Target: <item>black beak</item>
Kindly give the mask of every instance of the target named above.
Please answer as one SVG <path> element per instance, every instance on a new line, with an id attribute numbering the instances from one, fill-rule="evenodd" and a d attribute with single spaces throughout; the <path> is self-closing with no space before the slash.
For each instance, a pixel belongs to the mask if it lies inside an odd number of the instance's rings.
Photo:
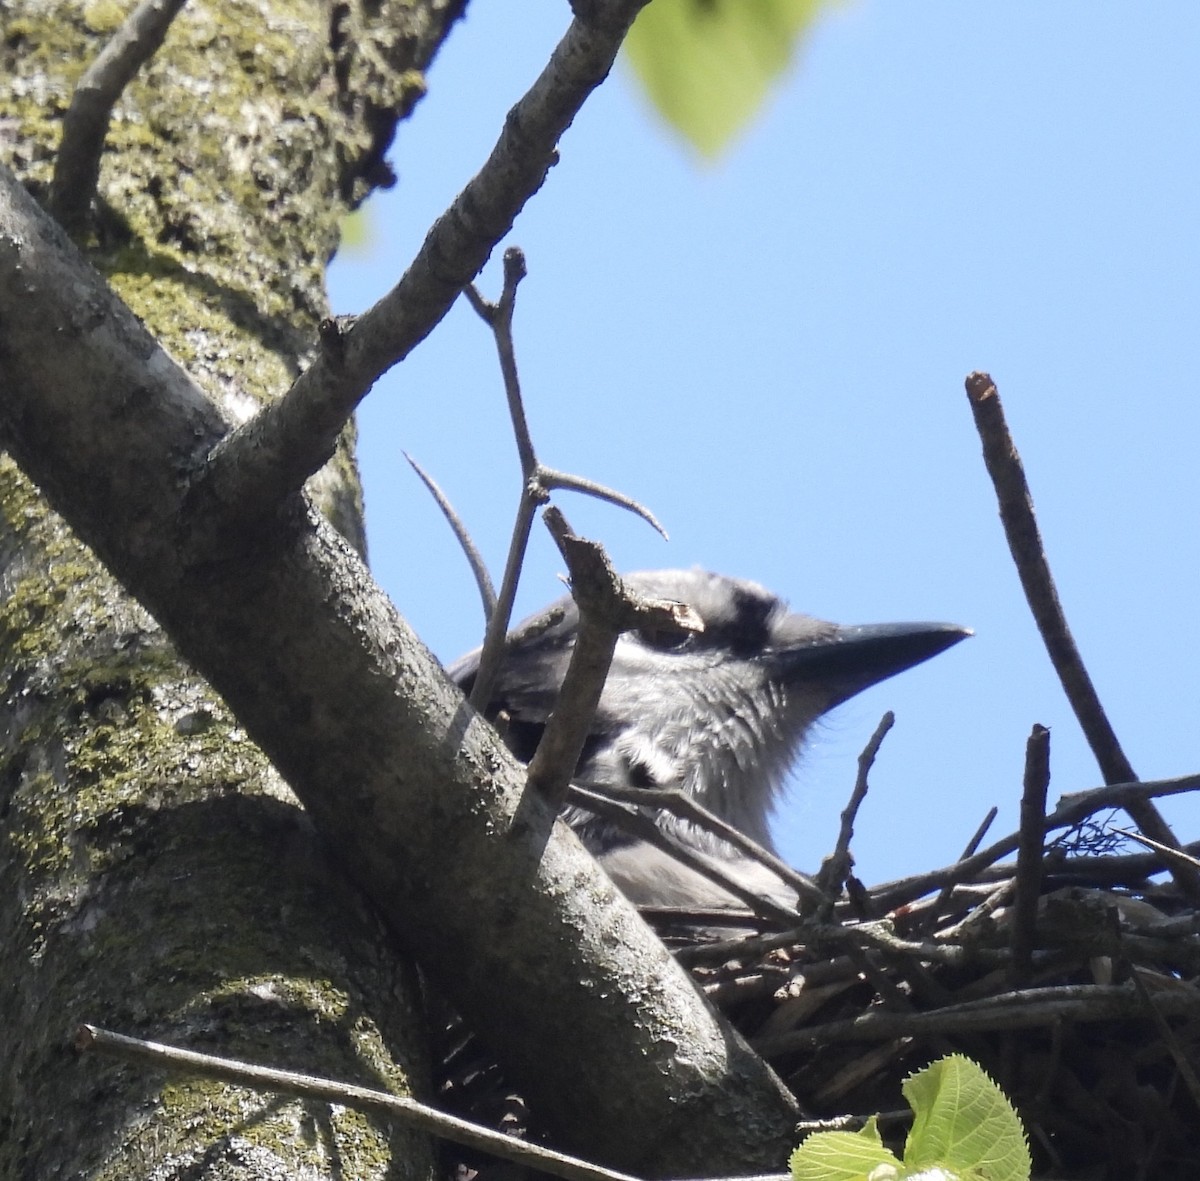
<path id="1" fill-rule="evenodd" d="M 873 685 L 927 660 L 973 634 L 970 629 L 946 623 L 898 623 L 873 625 L 840 626 L 828 634 L 774 649 L 774 656 L 782 666 L 784 679 L 791 684 L 818 686 L 830 694 L 830 708 Z"/>

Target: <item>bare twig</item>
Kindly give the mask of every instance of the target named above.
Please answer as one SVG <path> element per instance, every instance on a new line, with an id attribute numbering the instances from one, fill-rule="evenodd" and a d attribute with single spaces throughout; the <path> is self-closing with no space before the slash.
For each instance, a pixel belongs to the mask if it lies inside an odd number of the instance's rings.
<path id="1" fill-rule="evenodd" d="M 1043 851 L 1046 819 L 1045 810 L 1050 775 L 1049 760 L 1049 729 L 1035 724 L 1027 742 L 1024 787 L 1020 809 L 1019 843 L 1011 937 L 1013 960 L 1010 971 L 1010 987 L 1017 989 L 1027 984 L 1032 968 L 1032 957 L 1035 940 L 1038 903 L 1041 891 Z"/>
<path id="2" fill-rule="evenodd" d="M 853 863 L 849 851 L 857 813 L 868 791 L 868 777 L 883 740 L 894 724 L 896 718 L 891 710 L 883 715 L 875 731 L 859 756 L 856 780 L 849 802 L 841 814 L 841 823 L 834 851 L 826 860 L 817 876 L 817 884 L 827 898 L 836 898 L 841 892 Z"/>
<path id="3" fill-rule="evenodd" d="M 485 301 L 473 287 L 468 289 L 468 297 L 473 307 L 491 328 L 499 356 L 513 431 L 522 472 L 522 488 L 496 607 L 488 618 L 478 667 L 470 696 L 471 703 L 477 710 L 486 711 L 501 661 L 515 597 L 536 509 L 548 501 L 548 491 L 535 479 L 537 461 L 521 397 L 511 328 L 517 288 L 526 273 L 525 258 L 519 250 L 511 247 L 504 255 L 502 295 L 495 304 Z"/>
<path id="4" fill-rule="evenodd" d="M 1032 500 L 1021 461 L 1006 423 L 996 386 L 988 374 L 975 372 L 966 379 L 967 394 L 983 446 L 984 459 L 996 491 L 1002 522 L 1025 594 L 1052 663 L 1099 766 L 1106 784 L 1135 782 L 1136 777 L 1108 719 L 1065 620 L 1033 510 Z M 1156 808 L 1147 800 L 1133 800 L 1127 810 L 1139 827 L 1154 839 L 1173 849 L 1180 845 Z M 1200 873 L 1174 865 L 1172 875 L 1193 901 L 1200 900 Z"/>
<path id="5" fill-rule="evenodd" d="M 537 479 L 548 490 L 574 491 L 630 511 L 650 525 L 665 540 L 669 540 L 668 533 L 652 511 L 630 496 L 587 478 L 548 467 L 539 463 L 537 467 Z"/>
<path id="6" fill-rule="evenodd" d="M 1002 523 L 1026 597 L 1056 672 L 1097 760 L 1106 783 L 1135 781 L 1136 777 L 1109 722 L 1066 623 L 1045 554 L 1021 460 L 1007 426 L 996 386 L 988 374 L 974 373 L 967 378 L 967 393 L 984 450 L 984 459 L 996 491 Z"/>
<path id="7" fill-rule="evenodd" d="M 579 785 L 591 792 L 619 802 L 643 806 L 656 806 L 693 823 L 732 845 L 773 872 L 783 881 L 794 888 L 800 896 L 821 905 L 830 898 L 820 888 L 814 879 L 798 871 L 702 805 L 692 797 L 677 789 L 623 788 L 612 785 L 587 783 Z"/>
<path id="8" fill-rule="evenodd" d="M 1046 817 L 1046 831 L 1073 826 L 1095 812 L 1109 807 L 1123 807 L 1129 812 L 1139 801 L 1200 790 L 1200 774 L 1168 780 L 1115 784 L 1063 796 L 1055 810 Z M 1019 834 L 1013 833 L 987 847 L 973 856 L 946 868 L 883 884 L 871 890 L 873 901 L 885 911 L 892 910 L 945 885 L 967 881 L 1019 847 Z"/>
<path id="9" fill-rule="evenodd" d="M 441 488 L 417 461 L 405 451 L 405 458 L 433 497 L 455 536 L 467 559 L 481 597 L 485 623 L 491 618 L 496 608 L 497 596 L 485 563 L 466 526 Z"/>
<path id="10" fill-rule="evenodd" d="M 973 856 L 998 814 L 998 809 L 994 804 L 988 812 L 966 845 L 959 859 L 960 864 Z M 918 923 L 918 930 L 923 933 L 928 931 L 931 925 L 937 920 L 954 889 L 955 883 L 949 883 L 943 887 L 924 919 Z"/>
<path id="11" fill-rule="evenodd" d="M 431 229 L 400 283 L 357 320 L 322 335 L 322 351 L 283 397 L 265 406 L 254 418 L 230 433 L 214 451 L 197 479 L 192 511 L 199 522 L 209 513 L 222 522 L 235 516 L 243 528 L 253 514 L 265 520 L 333 454 L 338 435 L 374 382 L 429 334 L 476 275 L 530 196 L 539 189 L 556 157 L 557 143 L 592 91 L 608 74 L 627 29 L 646 0 L 608 0 L 581 8 L 538 78 L 507 116 L 503 130 L 487 161 Z M 210 529 L 207 544 L 218 551 L 225 542 L 223 529 Z"/>
<path id="12" fill-rule="evenodd" d="M 514 246 L 504 253 L 504 279 L 501 298 L 494 303 L 485 299 L 472 285 L 466 290 L 469 303 L 492 330 L 500 362 L 508 406 L 522 472 L 522 489 L 497 603 L 488 621 L 470 700 L 476 710 L 486 711 L 502 658 L 513 605 L 536 508 L 546 503 L 553 488 L 568 489 L 586 493 L 626 508 L 643 517 L 665 537 L 665 533 L 649 510 L 625 495 L 583 478 L 547 468 L 538 461 L 524 408 L 515 357 L 512 323 L 517 288 L 527 272 L 524 254 Z M 591 660 L 611 661 L 611 652 L 603 658 L 597 634 L 586 638 L 585 651 Z"/>
<path id="13" fill-rule="evenodd" d="M 987 832 L 998 815 L 998 807 L 993 805 L 988 811 L 975 832 L 965 847 L 960 859 L 965 859 L 973 855 L 978 848 Z"/>
<path id="14" fill-rule="evenodd" d="M 1115 831 L 1132 840 L 1161 854 L 1164 860 L 1169 864 L 1183 865 L 1194 868 L 1200 869 L 1200 859 L 1193 857 L 1181 849 L 1171 848 L 1133 831 L 1122 829 L 1116 829 Z"/>
<path id="15" fill-rule="evenodd" d="M 84 73 L 76 87 L 63 124 L 63 133 L 51 182 L 50 211 L 69 233 L 75 234 L 85 228 L 99 179 L 100 161 L 114 105 L 143 64 L 157 51 L 185 0 L 142 0 Z"/>
<path id="16" fill-rule="evenodd" d="M 325 1078 L 276 1069 L 130 1037 L 84 1023 L 75 1033 L 76 1050 L 96 1049 L 112 1055 L 144 1062 L 185 1075 L 212 1078 L 259 1090 L 291 1095 L 303 1099 L 326 1101 L 402 1122 L 435 1136 L 572 1181 L 635 1181 L 630 1176 L 509 1136 L 440 1111 L 412 1099 Z"/>
<path id="17" fill-rule="evenodd" d="M 465 291 L 471 305 L 492 330 L 498 354 L 511 419 L 522 471 L 528 475 L 536 466 L 536 457 L 524 409 L 516 364 L 512 325 L 517 289 L 528 273 L 524 253 L 517 247 L 509 247 L 503 254 L 503 285 L 500 299 L 494 303 L 485 300 L 472 284 Z"/>
<path id="18" fill-rule="evenodd" d="M 765 1057 L 770 1058 L 831 1042 L 850 1041 L 870 1041 L 902 1037 L 1027 1028 L 1063 1021 L 1089 1022 L 1143 1016 L 1143 1002 L 1131 985 L 1067 985 L 1010 992 L 933 1011 L 907 1014 L 873 1010 L 853 1019 L 841 1020 L 750 1042 Z M 1155 1004 L 1163 1014 L 1200 1014 L 1200 993 L 1190 990 L 1159 994 Z"/>
<path id="19" fill-rule="evenodd" d="M 630 833 L 667 852 L 683 864 L 701 874 L 747 904 L 750 909 L 788 928 L 794 928 L 800 921 L 800 916 L 757 894 L 720 869 L 718 862 L 704 859 L 687 846 L 675 841 L 638 808 L 613 801 L 605 796 L 574 784 L 570 791 L 570 799 L 581 807 L 617 824 Z M 734 915 L 724 921 L 731 922 Z"/>

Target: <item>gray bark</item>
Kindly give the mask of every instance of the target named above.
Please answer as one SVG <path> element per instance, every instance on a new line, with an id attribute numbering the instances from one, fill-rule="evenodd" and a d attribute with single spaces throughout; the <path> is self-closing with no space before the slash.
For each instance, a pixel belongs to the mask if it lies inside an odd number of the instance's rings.
<path id="1" fill-rule="evenodd" d="M 5 176 L 0 202 L 0 419 L 8 449 L 101 560 L 148 608 L 291 785 L 339 860 L 434 981 L 490 1042 L 568 1147 L 614 1165 L 651 1174 L 750 1171 L 781 1166 L 794 1108 L 777 1079 L 703 1003 L 687 978 L 538 795 L 523 790 L 523 774 L 373 584 L 355 552 L 299 493 L 269 505 L 241 506 L 190 494 L 232 419 L 245 416 L 244 394 L 280 392 L 302 362 L 320 312 L 319 271 L 333 223 L 316 215 L 303 234 L 279 214 L 293 198 L 292 175 L 274 153 L 290 135 L 278 69 L 258 79 L 264 141 L 238 153 L 212 148 L 204 121 L 171 113 L 185 147 L 167 137 L 148 156 L 185 162 L 166 181 L 113 174 L 104 194 L 138 228 L 131 244 L 104 244 L 92 255 L 143 318 L 137 323 L 39 210 Z M 279 63 L 295 61 L 303 96 L 315 95 L 324 57 L 298 35 L 293 16 L 267 17 L 262 26 L 281 39 Z M 353 137 L 336 135 L 290 162 L 333 207 L 347 186 L 332 162 Z M 173 61 L 168 35 L 159 88 L 205 79 L 211 56 Z M 243 842 L 241 820 L 222 783 L 220 823 L 209 831 L 214 855 Z M 49 156 L 31 126 L 13 156 L 33 182 L 42 180 Z M 274 899 L 277 864 L 269 848 L 246 852 L 248 880 Z M 190 45 L 217 46 L 223 37 L 210 10 L 184 9 Z M 136 797 L 149 814 L 175 799 L 153 775 Z M 344 487 L 334 477 L 333 517 L 355 536 Z M 200 171 L 206 176 L 208 200 L 180 196 Z M 234 724 L 215 704 L 204 710 L 222 722 L 226 752 Z M 158 838 L 134 842 L 140 857 L 158 857 Z M 263 982 L 237 979 L 255 997 Z M 193 236 L 212 247 L 192 255 Z M 126 647 L 145 644 L 136 628 Z M 189 366 L 181 370 L 159 341 Z M 238 226 L 228 206 L 242 204 Z"/>

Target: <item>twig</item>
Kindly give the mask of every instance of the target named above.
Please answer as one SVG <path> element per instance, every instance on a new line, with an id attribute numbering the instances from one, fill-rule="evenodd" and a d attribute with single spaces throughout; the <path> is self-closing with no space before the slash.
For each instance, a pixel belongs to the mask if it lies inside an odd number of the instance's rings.
<path id="1" fill-rule="evenodd" d="M 973 855 L 998 815 L 998 807 L 993 805 L 986 814 L 979 826 L 965 847 L 960 859 L 965 859 Z"/>
<path id="2" fill-rule="evenodd" d="M 504 252 L 502 297 L 494 303 L 485 299 L 472 284 L 465 292 L 472 307 L 492 330 L 500 363 L 508 407 L 522 473 L 522 487 L 497 605 L 489 617 L 470 700 L 476 710 L 486 711 L 502 658 L 517 587 L 536 510 L 547 502 L 553 489 L 567 489 L 583 492 L 632 510 L 666 536 L 651 511 L 623 494 L 586 479 L 544 467 L 537 458 L 524 407 L 515 357 L 512 324 L 517 288 L 527 273 L 525 258 L 519 248 L 511 247 Z M 598 648 L 591 658 L 603 659 Z"/>
<path id="3" fill-rule="evenodd" d="M 615 802 L 602 795 L 574 784 L 570 790 L 570 801 L 623 827 L 626 831 L 668 853 L 683 864 L 701 874 L 744 902 L 756 913 L 789 928 L 797 927 L 800 916 L 757 894 L 720 869 L 718 862 L 702 858 L 687 846 L 675 841 L 638 808 Z"/>
<path id="4" fill-rule="evenodd" d="M 1194 868 L 1200 869 L 1200 859 L 1191 856 L 1183 850 L 1169 847 L 1133 831 L 1122 829 L 1115 829 L 1118 833 L 1161 854 L 1164 860 L 1169 864 L 1185 865 Z"/>
<path id="5" fill-rule="evenodd" d="M 967 843 L 959 859 L 960 864 L 973 856 L 998 814 L 998 807 L 993 805 L 989 810 L 975 832 Z M 944 907 L 950 898 L 955 886 L 953 882 L 942 887 L 936 899 L 925 916 L 918 922 L 917 930 L 923 933 L 928 931 L 932 923 L 936 922 Z"/>
<path id="6" fill-rule="evenodd" d="M 985 462 L 996 491 L 1002 523 L 1027 600 L 1052 663 L 1107 784 L 1133 782 L 1137 779 L 1108 719 L 1067 625 L 1045 554 L 1021 460 L 1007 426 L 995 384 L 988 374 L 974 372 L 966 379 L 966 389 L 982 444 Z M 1166 846 L 1177 849 L 1180 845 L 1159 812 L 1148 800 L 1136 800 L 1126 809 L 1141 829 Z M 1191 900 L 1200 902 L 1200 873 L 1174 865 L 1172 875 Z"/>
<path id="7" fill-rule="evenodd" d="M 665 540 L 670 540 L 667 531 L 650 509 L 629 496 L 590 479 L 543 465 L 539 462 L 537 469 L 537 480 L 548 490 L 574 491 L 628 510 L 646 522 Z"/>
<path id="8" fill-rule="evenodd" d="M 509 113 L 500 136 L 486 162 L 430 230 L 413 261 L 396 287 L 352 323 L 330 322 L 317 357 L 282 398 L 273 401 L 216 447 L 194 485 L 191 508 L 197 527 L 211 515 L 219 523 L 194 542 L 219 554 L 227 544 L 228 520 L 235 516 L 241 533 L 252 518 L 269 521 L 288 497 L 333 454 L 340 431 L 377 378 L 406 357 L 433 329 L 480 270 L 530 196 L 539 189 L 556 158 L 557 143 L 590 94 L 609 72 L 626 32 L 645 0 L 607 0 L 577 14 L 541 74 Z"/>
<path id="9" fill-rule="evenodd" d="M 859 756 L 856 780 L 849 802 L 841 814 L 839 831 L 834 851 L 826 860 L 817 876 L 817 884 L 827 898 L 836 898 L 841 892 L 853 864 L 849 851 L 857 813 L 868 791 L 868 777 L 883 740 L 894 724 L 896 718 L 891 710 L 883 715 L 875 731 Z"/>
<path id="10" fill-rule="evenodd" d="M 1090 1022 L 1142 1016 L 1142 1000 L 1130 985 L 1066 985 L 1011 992 L 930 1012 L 904 1014 L 874 1010 L 851 1019 L 837 1021 L 750 1042 L 765 1057 L 770 1058 L 836 1041 L 870 1041 L 903 1037 L 1036 1027 L 1062 1021 Z M 1161 993 L 1156 1004 L 1163 1014 L 1200 1014 L 1200 991 Z"/>
<path id="11" fill-rule="evenodd" d="M 1010 876 L 999 883 L 980 904 L 974 908 L 959 922 L 937 932 L 937 938 L 946 941 L 967 941 L 975 937 L 975 932 L 986 924 L 1000 907 L 1009 903 L 1015 887 L 1015 879 Z"/>
<path id="12" fill-rule="evenodd" d="M 521 398 L 511 328 L 517 288 L 527 272 L 523 253 L 511 248 L 504 253 L 502 295 L 495 304 L 485 301 L 473 287 L 466 289 L 469 302 L 492 330 L 500 361 L 512 426 L 522 472 L 522 488 L 496 607 L 489 616 L 470 700 L 476 710 L 485 711 L 490 702 L 493 687 L 501 662 L 519 579 L 536 510 L 548 500 L 548 491 L 533 477 L 537 461 Z"/>
<path id="13" fill-rule="evenodd" d="M 1147 989 L 1137 965 L 1131 967 L 1130 977 L 1163 1042 L 1166 1046 L 1183 1080 L 1196 1107 L 1200 1110 L 1200 1080 L 1192 1063 L 1171 1026 L 1166 1021 L 1162 1013 Z"/>
<path id="14" fill-rule="evenodd" d="M 195 1076 L 213 1078 L 260 1090 L 341 1104 L 353 1109 L 400 1121 L 441 1138 L 572 1181 L 635 1181 L 630 1176 L 485 1128 L 404 1097 L 320 1077 L 296 1073 L 187 1050 L 127 1036 L 84 1023 L 76 1031 L 75 1046 L 78 1051 L 94 1049 L 123 1058 L 144 1061 L 169 1070 Z"/>
<path id="15" fill-rule="evenodd" d="M 63 124 L 63 132 L 51 183 L 50 211 L 69 233 L 76 234 L 86 227 L 98 182 L 101 158 L 114 105 L 143 64 L 157 51 L 185 0 L 142 0 L 84 73 L 76 87 Z"/>
<path id="16" fill-rule="evenodd" d="M 630 590 L 613 569 L 601 545 L 575 536 L 560 511 L 550 506 L 543 516 L 570 571 L 572 593 L 579 611 L 579 622 L 567 671 L 533 757 L 528 764 L 527 783 L 558 808 L 566 801 L 568 789 L 593 721 L 620 633 L 640 627 L 688 632 L 703 631 L 703 622 L 692 607 L 675 601 L 646 599 Z"/>
<path id="17" fill-rule="evenodd" d="M 92 1049 L 118 1057 L 147 1063 L 185 1075 L 212 1078 L 257 1090 L 291 1095 L 303 1099 L 326 1101 L 407 1124 L 446 1140 L 571 1181 L 639 1181 L 637 1177 L 519 1139 L 440 1111 L 412 1099 L 330 1079 L 281 1070 L 130 1037 L 89 1024 L 81 1024 L 75 1032 L 74 1047 L 79 1053 Z M 713 1178 L 708 1181 L 792 1181 L 788 1174 L 755 1174 L 742 1177 Z"/>
<path id="18" fill-rule="evenodd" d="M 1073 826 L 1096 811 L 1111 807 L 1123 807 L 1128 811 L 1140 800 L 1200 790 L 1200 774 L 1167 780 L 1116 784 L 1063 796 L 1055 810 L 1046 817 L 1046 831 Z M 968 880 L 1019 847 L 1019 834 L 1013 833 L 987 847 L 973 856 L 948 867 L 877 886 L 871 892 L 873 902 L 885 911 L 893 910 L 933 890 Z"/>
<path id="19" fill-rule="evenodd" d="M 517 247 L 509 247 L 503 254 L 503 281 L 501 297 L 495 304 L 485 300 L 473 285 L 466 287 L 465 293 L 472 307 L 492 329 L 499 360 L 522 471 L 528 473 L 536 466 L 536 458 L 524 409 L 516 363 L 512 326 L 517 288 L 528 272 L 524 253 Z"/>
<path id="20" fill-rule="evenodd" d="M 427 488 L 445 517 L 466 557 L 481 597 L 485 622 L 491 618 L 496 608 L 497 596 L 485 563 L 462 520 L 440 487 L 412 456 L 405 452 L 404 457 Z"/>
<path id="21" fill-rule="evenodd" d="M 1032 970 L 1032 955 L 1035 942 L 1038 904 L 1041 892 L 1046 802 L 1050 777 L 1049 756 L 1049 729 L 1035 723 L 1027 743 L 1023 793 L 1020 808 L 1019 844 L 1011 932 L 1012 964 L 1010 970 L 1010 987 L 1017 990 L 1027 984 Z"/>
<path id="22" fill-rule="evenodd" d="M 825 903 L 829 898 L 820 888 L 814 879 L 796 870 L 771 852 L 706 808 L 692 797 L 677 789 L 623 788 L 611 785 L 586 783 L 579 785 L 591 792 L 622 803 L 657 807 L 696 824 L 732 845 L 773 872 L 783 881 L 794 888 L 801 897 L 806 897 L 819 904 Z"/>

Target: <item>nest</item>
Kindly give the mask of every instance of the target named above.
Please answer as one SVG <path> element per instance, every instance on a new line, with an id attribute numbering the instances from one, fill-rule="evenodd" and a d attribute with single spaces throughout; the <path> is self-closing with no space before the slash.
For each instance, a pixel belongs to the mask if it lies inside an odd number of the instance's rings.
<path id="1" fill-rule="evenodd" d="M 1001 1085 L 1021 1115 L 1029 1135 L 1035 1177 L 1158 1179 L 1200 1175 L 1200 913 L 1200 864 L 1165 850 L 1121 855 L 1105 851 L 1099 812 L 1200 784 L 1193 779 L 1098 790 L 1069 797 L 1052 815 L 946 869 L 867 889 L 845 874 L 841 902 L 796 930 L 736 943 L 690 944 L 676 949 L 704 991 L 791 1087 L 814 1128 L 856 1128 L 868 1114 L 882 1113 L 881 1131 L 902 1146 L 908 1115 L 900 1087 L 909 1073 L 952 1051 L 971 1056 Z M 1052 845 L 1044 846 L 1044 833 L 1066 829 Z"/>

